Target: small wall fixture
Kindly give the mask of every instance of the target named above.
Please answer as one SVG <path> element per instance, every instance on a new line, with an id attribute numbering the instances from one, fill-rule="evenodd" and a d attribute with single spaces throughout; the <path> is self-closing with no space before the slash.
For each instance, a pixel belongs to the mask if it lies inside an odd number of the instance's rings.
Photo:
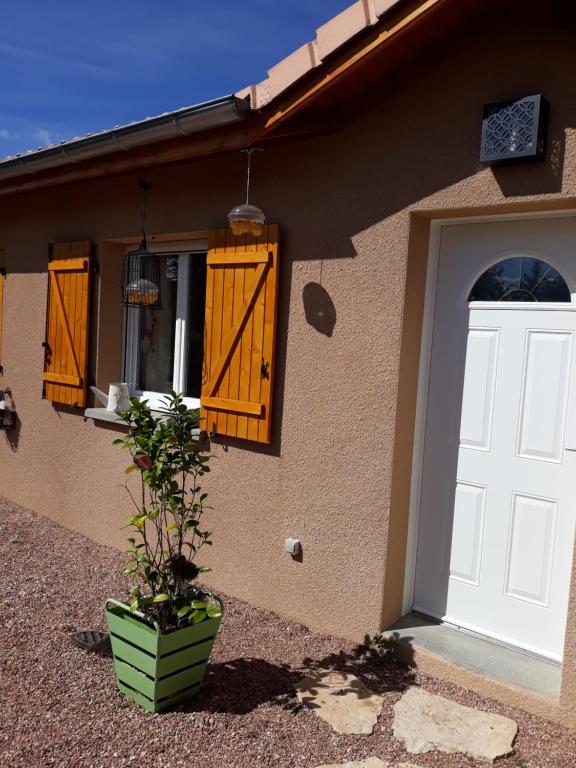
<path id="1" fill-rule="evenodd" d="M 129 251 L 124 258 L 122 278 L 122 289 L 123 305 L 129 307 L 139 307 L 146 306 L 150 308 L 161 308 L 160 284 L 161 280 L 160 261 L 159 257 L 148 249 L 145 228 L 145 216 L 146 196 L 152 184 L 141 180 L 138 185 L 142 193 L 141 222 L 142 239 L 137 249 Z"/>
<path id="2" fill-rule="evenodd" d="M 484 107 L 480 161 L 488 163 L 522 160 L 542 159 L 545 153 L 549 106 L 541 94 L 518 99 L 489 104 Z"/>
<path id="3" fill-rule="evenodd" d="M 247 234 L 251 234 L 257 237 L 262 234 L 266 217 L 263 211 L 256 206 L 249 203 L 251 163 L 252 154 L 256 151 L 263 151 L 255 147 L 242 151 L 246 153 L 248 162 L 247 173 L 246 199 L 245 203 L 235 206 L 228 214 L 228 220 L 232 233 L 236 236 Z"/>
<path id="4" fill-rule="evenodd" d="M 284 551 L 294 556 L 300 555 L 301 550 L 301 544 L 300 540 L 292 538 L 286 538 L 284 544 Z"/>

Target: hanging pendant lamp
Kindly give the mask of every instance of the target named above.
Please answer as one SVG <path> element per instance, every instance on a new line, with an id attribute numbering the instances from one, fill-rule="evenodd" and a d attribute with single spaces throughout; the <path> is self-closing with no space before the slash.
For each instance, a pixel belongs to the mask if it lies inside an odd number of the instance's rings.
<path id="1" fill-rule="evenodd" d="M 255 151 L 263 151 L 258 148 L 250 148 L 242 151 L 246 153 L 248 162 L 247 173 L 246 198 L 245 203 L 235 206 L 228 214 L 228 220 L 232 233 L 236 236 L 247 234 L 251 234 L 257 237 L 262 234 L 266 217 L 263 211 L 258 207 L 249 203 L 251 163 L 252 155 Z"/>
<path id="2" fill-rule="evenodd" d="M 161 265 L 160 258 L 148 249 L 145 228 L 146 202 L 146 196 L 151 186 L 150 182 L 140 181 L 138 185 L 142 193 L 141 214 L 141 228 L 142 238 L 138 248 L 127 253 L 123 261 L 122 289 L 123 305 L 129 307 L 140 307 L 144 306 L 154 309 L 161 308 L 160 286 L 161 282 Z"/>

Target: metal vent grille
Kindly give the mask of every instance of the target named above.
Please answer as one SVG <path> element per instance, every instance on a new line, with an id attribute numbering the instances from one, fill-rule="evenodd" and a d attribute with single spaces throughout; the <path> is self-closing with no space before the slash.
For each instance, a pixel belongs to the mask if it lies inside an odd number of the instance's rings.
<path id="1" fill-rule="evenodd" d="M 536 159 L 544 157 L 547 122 L 547 103 L 540 94 L 515 100 L 485 105 L 482 131 L 481 162 L 490 162 L 507 161 L 518 159 Z"/>

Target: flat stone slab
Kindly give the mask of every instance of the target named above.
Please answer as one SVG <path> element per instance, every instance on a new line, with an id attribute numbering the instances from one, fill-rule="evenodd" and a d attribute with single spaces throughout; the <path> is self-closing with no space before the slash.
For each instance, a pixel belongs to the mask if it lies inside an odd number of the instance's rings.
<path id="1" fill-rule="evenodd" d="M 344 734 L 371 734 L 382 709 L 382 698 L 368 689 L 356 676 L 335 671 L 321 671 L 311 674 L 296 684 L 295 688 L 298 699 L 306 706 L 314 710 L 316 714 L 330 724 L 335 731 Z"/>
<path id="2" fill-rule="evenodd" d="M 406 750 L 414 755 L 436 750 L 448 753 L 462 753 L 478 759 L 492 761 L 513 751 L 513 743 L 517 733 L 517 724 L 509 718 L 463 706 L 416 687 L 410 687 L 394 706 L 395 713 L 393 728 L 394 736 L 405 744 Z"/>

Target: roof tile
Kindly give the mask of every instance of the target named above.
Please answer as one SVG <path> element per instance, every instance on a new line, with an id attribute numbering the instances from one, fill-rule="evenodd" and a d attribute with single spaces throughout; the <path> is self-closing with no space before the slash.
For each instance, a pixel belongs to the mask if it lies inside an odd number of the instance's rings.
<path id="1" fill-rule="evenodd" d="M 309 42 L 299 48 L 271 68 L 268 72 L 268 77 L 271 91 L 275 93 L 280 93 L 305 74 L 320 64 L 320 59 L 316 42 Z"/>
<path id="2" fill-rule="evenodd" d="M 317 29 L 316 36 L 320 57 L 323 59 L 334 51 L 356 34 L 370 24 L 369 17 L 365 3 L 361 0 L 354 3 L 339 14 Z"/>

